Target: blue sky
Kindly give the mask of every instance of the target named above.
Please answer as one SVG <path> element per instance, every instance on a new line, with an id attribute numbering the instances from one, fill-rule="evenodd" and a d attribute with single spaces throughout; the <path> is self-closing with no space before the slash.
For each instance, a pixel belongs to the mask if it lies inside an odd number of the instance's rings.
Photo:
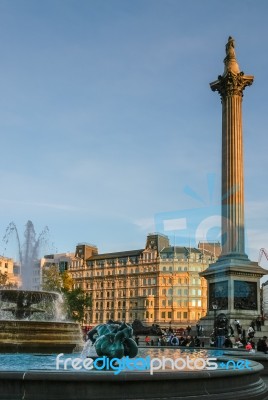
<path id="1" fill-rule="evenodd" d="M 219 94 L 211 92 L 209 85 L 223 70 L 223 60 L 228 36 L 232 35 L 236 41 L 236 54 L 241 70 L 256 77 L 253 86 L 245 90 L 243 105 L 243 122 L 244 126 L 247 247 L 250 257 L 256 260 L 260 247 L 268 247 L 267 213 L 268 115 L 267 111 L 268 27 L 268 3 L 264 0 L 212 0 L 94 0 L 51 0 L 42 1 L 0 0 L 0 127 L 1 141 L 0 174 L 0 232 L 3 236 L 9 222 L 14 221 L 22 235 L 27 220 L 33 220 L 37 234 L 47 225 L 50 232 L 50 245 L 45 251 L 72 252 L 78 242 L 96 243 L 101 253 L 144 247 L 147 233 L 155 231 L 163 215 L 184 215 L 189 218 L 200 210 L 196 235 L 175 233 L 176 244 L 193 243 L 204 235 L 198 231 L 200 221 L 216 215 L 220 197 L 221 131 L 221 106 Z M 217 238 L 217 230 L 212 223 L 209 227 L 209 239 Z"/>

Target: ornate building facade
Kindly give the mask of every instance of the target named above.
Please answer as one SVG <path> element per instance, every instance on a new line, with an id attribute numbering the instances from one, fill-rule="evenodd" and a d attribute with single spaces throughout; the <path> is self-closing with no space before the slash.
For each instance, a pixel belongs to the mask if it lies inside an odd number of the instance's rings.
<path id="1" fill-rule="evenodd" d="M 83 243 L 77 245 L 76 252 L 69 257 L 66 267 L 74 279 L 75 287 L 80 287 L 92 297 L 92 308 L 86 311 L 84 325 L 94 325 L 105 322 L 109 319 L 122 320 L 133 322 L 136 318 L 147 324 L 157 323 L 163 326 L 172 325 L 177 327 L 195 323 L 207 313 L 207 289 L 206 280 L 198 275 L 207 268 L 209 263 L 215 261 L 220 247 L 219 243 L 213 244 L 214 251 L 208 250 L 204 244 L 200 244 L 198 248 L 189 248 L 170 245 L 168 237 L 155 233 L 148 235 L 145 248 L 137 250 L 100 254 L 96 246 Z"/>

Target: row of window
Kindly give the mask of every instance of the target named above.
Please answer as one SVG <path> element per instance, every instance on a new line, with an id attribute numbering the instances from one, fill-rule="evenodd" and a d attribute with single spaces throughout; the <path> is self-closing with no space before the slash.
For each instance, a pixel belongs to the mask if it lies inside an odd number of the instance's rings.
<path id="1" fill-rule="evenodd" d="M 197 296 L 201 296 L 202 294 L 202 290 L 200 289 L 182 289 L 170 288 L 168 289 L 163 289 L 161 290 L 161 294 L 165 296 Z M 142 295 L 146 296 L 147 295 L 154 295 L 158 294 L 156 288 L 148 288 L 142 290 Z M 131 290 L 129 291 L 129 295 L 130 297 L 139 295 L 138 289 L 134 289 L 136 290 Z M 106 291 L 105 294 L 106 294 L 106 298 L 115 297 L 115 291 Z M 116 295 L 122 296 L 126 296 L 126 291 L 124 290 L 118 290 L 120 291 L 116 291 Z M 101 298 L 105 295 L 103 291 L 100 292 L 96 292 L 96 298 Z"/>
<path id="2" fill-rule="evenodd" d="M 120 320 L 121 319 L 125 319 L 125 313 L 118 312 L 117 314 L 115 313 L 108 313 L 107 311 L 106 316 L 106 320 L 112 319 L 116 319 Z M 96 322 L 100 320 L 101 322 L 103 319 L 103 313 L 97 313 L 99 312 L 95 313 L 95 318 Z"/>
<path id="3" fill-rule="evenodd" d="M 160 270 L 163 272 L 177 272 L 175 271 L 182 272 L 201 272 L 203 269 L 204 268 L 200 265 L 195 265 L 181 266 L 173 265 L 168 267 L 166 266 L 160 266 Z"/>
<path id="4" fill-rule="evenodd" d="M 187 278 L 178 278 L 178 279 L 174 277 L 171 277 L 167 278 L 162 278 L 162 283 L 165 284 L 189 284 L 189 279 Z M 201 284 L 201 279 L 199 278 L 190 278 L 191 284 L 197 284 L 195 285 Z"/>
<path id="5" fill-rule="evenodd" d="M 188 319 L 188 312 L 177 312 L 176 315 L 177 319 Z M 162 312 L 161 313 L 161 318 L 164 319 L 171 319 L 172 317 L 172 312 L 170 311 L 166 312 L 164 311 Z"/>
<path id="6" fill-rule="evenodd" d="M 162 295 L 164 295 L 177 296 L 175 295 L 181 296 L 196 295 L 201 296 L 202 292 L 202 290 L 200 289 L 185 289 L 187 288 L 181 289 L 174 288 L 171 288 L 167 289 L 162 289 Z"/>
<path id="7" fill-rule="evenodd" d="M 88 268 L 97 267 L 101 268 L 108 267 L 114 267 L 122 265 L 122 266 L 126 266 L 130 264 L 138 264 L 144 262 L 150 262 L 157 259 L 154 257 L 152 257 L 150 253 L 146 253 L 143 258 L 133 257 L 119 259 L 113 260 L 109 260 L 91 261 L 87 261 L 87 264 Z"/>
<path id="8" fill-rule="evenodd" d="M 201 307 L 203 302 L 199 299 L 194 299 L 189 302 L 188 300 L 179 300 L 175 302 L 177 307 L 179 306 L 182 307 L 186 307 L 190 306 L 195 307 Z M 173 302 L 174 301 L 170 299 L 168 300 L 162 300 L 161 305 L 165 307 L 166 306 L 172 306 Z M 115 303 L 113 302 L 115 301 L 107 301 L 106 304 L 106 308 L 113 308 Z M 126 307 L 126 301 L 119 301 L 118 300 L 117 305 L 118 308 L 122 307 Z M 154 306 L 154 302 L 147 299 L 145 302 L 145 306 L 150 307 L 148 306 L 152 307 Z M 102 302 L 98 302 L 98 300 L 95 304 L 96 309 L 100 308 L 103 309 L 104 303 Z M 138 307 L 138 302 L 134 302 L 130 301 L 129 308 Z"/>

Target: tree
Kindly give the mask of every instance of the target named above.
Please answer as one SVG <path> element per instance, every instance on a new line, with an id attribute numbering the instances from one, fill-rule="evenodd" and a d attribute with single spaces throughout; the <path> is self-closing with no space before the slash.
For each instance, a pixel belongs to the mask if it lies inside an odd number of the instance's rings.
<path id="1" fill-rule="evenodd" d="M 5 289 L 12 288 L 16 288 L 17 286 L 18 285 L 14 283 L 10 283 L 8 280 L 8 274 L 6 273 L 2 274 L 4 273 L 0 272 L 0 288 L 4 289 L 5 287 Z"/>
<path id="2" fill-rule="evenodd" d="M 57 266 L 53 265 L 48 268 L 44 268 L 43 270 L 42 277 L 42 289 L 46 291 L 52 291 L 61 292 L 62 286 L 62 278 Z"/>
<path id="3" fill-rule="evenodd" d="M 8 277 L 7 273 L 4 273 L 4 275 L 1 271 L 0 274 L 0 285 L 1 287 L 5 287 L 7 283 L 8 279 Z"/>
<path id="4" fill-rule="evenodd" d="M 86 308 L 87 308 L 91 307 L 92 303 L 92 301 L 91 297 L 87 295 L 83 289 L 79 288 L 76 288 L 71 290 L 67 290 L 63 289 L 63 291 L 66 297 L 68 305 L 68 316 L 81 323 L 82 323 L 84 319 L 84 315 Z"/>
<path id="5" fill-rule="evenodd" d="M 71 291 L 74 285 L 74 281 L 71 275 L 66 271 L 64 271 L 61 275 L 62 281 L 62 285 L 64 290 L 69 291 Z"/>
<path id="6" fill-rule="evenodd" d="M 64 296 L 66 301 L 66 310 L 69 318 L 73 319 L 79 322 L 83 322 L 85 310 L 89 307 L 91 307 L 92 302 L 90 297 L 86 294 L 84 290 L 80 288 L 73 288 L 74 284 L 73 277 L 67 272 L 69 271 L 60 272 L 57 265 L 53 265 L 43 270 L 42 283 L 42 290 L 61 292 Z"/>

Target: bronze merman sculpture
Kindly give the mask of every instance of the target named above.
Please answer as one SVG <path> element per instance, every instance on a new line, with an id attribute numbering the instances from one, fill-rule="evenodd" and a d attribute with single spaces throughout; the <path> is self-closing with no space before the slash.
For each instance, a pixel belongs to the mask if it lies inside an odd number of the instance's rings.
<path id="1" fill-rule="evenodd" d="M 138 348 L 136 342 L 132 339 L 133 331 L 132 326 L 124 322 L 116 322 L 109 320 L 107 324 L 101 324 L 97 326 L 90 331 L 87 336 L 94 346 L 98 356 L 105 356 L 109 358 L 122 358 L 123 356 L 127 356 L 130 358 L 134 358 L 138 352 Z"/>

